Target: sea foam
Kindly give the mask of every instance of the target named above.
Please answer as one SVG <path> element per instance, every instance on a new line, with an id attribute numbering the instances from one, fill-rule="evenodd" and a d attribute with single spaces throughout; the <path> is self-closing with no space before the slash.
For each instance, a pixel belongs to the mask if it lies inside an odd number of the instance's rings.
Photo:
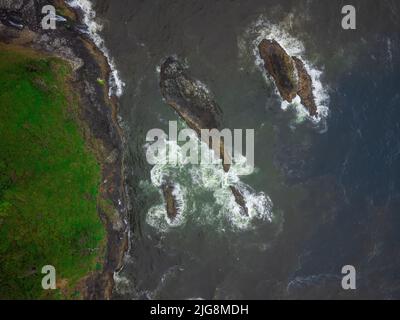
<path id="1" fill-rule="evenodd" d="M 240 180 L 240 176 L 252 171 L 247 166 L 246 158 L 242 156 L 234 162 L 228 173 L 223 170 L 222 162 L 208 145 L 198 139 L 193 131 L 192 141 L 197 140 L 201 156 L 212 158 L 212 164 L 206 164 L 194 165 L 189 163 L 180 145 L 172 141 L 167 141 L 165 145 L 170 151 L 168 155 L 178 159 L 177 164 L 170 164 L 168 160 L 166 164 L 156 164 L 151 170 L 151 182 L 152 186 L 159 189 L 166 179 L 175 182 L 175 191 L 174 195 L 178 202 L 179 218 L 173 221 L 168 218 L 164 203 L 153 206 L 147 213 L 146 222 L 161 232 L 167 232 L 188 222 L 215 227 L 218 231 L 223 232 L 228 228 L 235 230 L 247 230 L 253 228 L 255 221 L 264 221 L 271 222 L 273 217 L 272 209 L 273 205 L 271 199 L 263 192 L 258 193 Z M 248 211 L 248 216 L 244 216 L 231 191 L 230 186 L 237 188 L 244 197 Z M 211 194 L 214 200 L 204 202 L 204 195 Z"/>

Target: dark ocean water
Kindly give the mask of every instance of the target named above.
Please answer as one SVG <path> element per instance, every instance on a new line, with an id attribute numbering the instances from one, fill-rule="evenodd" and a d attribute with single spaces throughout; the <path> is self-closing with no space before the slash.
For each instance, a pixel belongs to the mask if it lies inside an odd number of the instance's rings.
<path id="1" fill-rule="evenodd" d="M 173 1 L 97 0 L 95 7 L 100 21 L 104 26 L 103 34 L 107 45 L 126 84 L 120 112 L 127 135 L 127 170 L 129 189 L 132 201 L 130 210 L 131 246 L 124 270 L 118 275 L 115 298 L 134 299 L 243 298 L 247 299 L 294 298 L 400 298 L 400 104 L 399 5 L 397 1 L 351 1 L 357 7 L 357 30 L 345 31 L 341 27 L 343 1 L 195 1 L 189 0 Z M 187 61 L 192 76 L 206 84 L 214 94 L 224 114 L 224 126 L 228 128 L 255 128 L 255 174 L 240 179 L 254 189 L 255 196 L 263 193 L 273 201 L 272 220 L 255 219 L 244 226 L 242 222 L 233 219 L 218 186 L 218 170 L 207 173 L 195 168 L 160 168 L 162 174 L 170 174 L 185 191 L 185 223 L 178 227 L 168 227 L 160 214 L 163 203 L 158 190 L 151 181 L 151 166 L 146 162 L 144 145 L 147 131 L 154 128 L 168 129 L 168 120 L 177 120 L 178 116 L 163 102 L 158 85 L 157 66 L 171 53 Z M 283 111 L 273 86 L 256 67 L 251 45 L 261 30 L 254 31 L 257 21 L 267 22 L 304 45 L 303 57 L 322 73 L 320 79 L 329 96 L 329 116 L 317 126 L 306 120 L 299 121 L 299 116 L 292 110 Z M 354 265 L 357 271 L 357 291 L 344 291 L 341 287 L 341 270 L 344 265 Z M 200 174 L 211 184 L 193 183 L 193 177 Z"/>

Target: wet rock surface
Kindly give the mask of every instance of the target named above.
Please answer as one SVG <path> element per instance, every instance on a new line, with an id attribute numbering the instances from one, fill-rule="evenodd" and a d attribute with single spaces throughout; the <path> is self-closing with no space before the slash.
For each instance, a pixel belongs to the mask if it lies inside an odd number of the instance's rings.
<path id="1" fill-rule="evenodd" d="M 196 131 L 200 135 L 202 129 L 216 129 L 220 128 L 222 119 L 222 113 L 218 105 L 206 88 L 198 81 L 190 77 L 185 67 L 174 57 L 170 57 L 162 64 L 160 76 L 160 85 L 162 94 L 167 104 L 174 108 L 179 115 L 185 120 L 189 127 Z"/>
<path id="2" fill-rule="evenodd" d="M 296 68 L 293 60 L 279 44 L 279 43 L 274 40 L 268 40 L 264 39 L 259 45 L 259 50 L 261 57 L 265 63 L 265 68 L 274 80 L 280 94 L 283 99 L 290 102 L 297 96 L 297 79 Z"/>
<path id="3" fill-rule="evenodd" d="M 169 182 L 165 182 L 161 187 L 166 204 L 166 208 L 168 217 L 171 221 L 175 220 L 178 214 L 178 209 L 177 202 L 175 198 L 174 191 L 175 189 L 173 184 Z"/>
<path id="4" fill-rule="evenodd" d="M 298 57 L 292 57 L 295 62 L 298 73 L 298 94 L 301 99 L 302 104 L 307 108 L 311 116 L 318 116 L 317 108 L 312 91 L 312 80 L 310 76 L 305 68 L 304 64 Z"/>
<path id="5" fill-rule="evenodd" d="M 260 42 L 258 49 L 261 57 L 264 61 L 264 65 L 267 72 L 272 77 L 283 100 L 291 103 L 297 95 L 300 97 L 302 103 L 306 108 L 311 116 L 318 116 L 317 108 L 312 90 L 313 90 L 313 85 L 311 76 L 308 73 L 303 62 L 300 58 L 294 56 L 292 57 L 282 48 L 278 42 L 274 40 L 265 39 Z"/>
<path id="6" fill-rule="evenodd" d="M 247 216 L 249 215 L 248 210 L 245 199 L 243 195 L 236 187 L 232 186 L 230 186 L 231 191 L 235 199 L 235 201 L 239 206 L 243 215 Z"/>

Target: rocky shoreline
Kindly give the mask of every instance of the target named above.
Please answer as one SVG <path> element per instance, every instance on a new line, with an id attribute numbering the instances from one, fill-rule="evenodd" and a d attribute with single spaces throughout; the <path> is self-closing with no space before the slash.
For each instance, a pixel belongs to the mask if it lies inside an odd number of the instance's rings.
<path id="1" fill-rule="evenodd" d="M 100 197 L 106 202 L 110 202 L 110 206 L 98 206 L 99 215 L 107 231 L 107 241 L 102 271 L 92 273 L 80 281 L 78 288 L 84 299 L 111 299 L 114 283 L 114 273 L 122 268 L 123 258 L 128 247 L 128 227 L 126 222 L 127 212 L 127 197 L 125 192 L 124 171 L 124 158 L 123 151 L 124 137 L 117 119 L 118 105 L 117 98 L 108 96 L 109 89 L 107 83 L 111 71 L 105 56 L 82 31 L 81 13 L 68 7 L 64 1 L 56 0 L 51 1 L 35 0 L 1 0 L 0 5 L 0 41 L 10 46 L 30 48 L 35 50 L 45 56 L 53 56 L 61 58 L 69 62 L 73 70 L 72 87 L 79 97 L 79 103 L 80 109 L 79 120 L 83 134 L 88 145 L 101 165 L 102 173 L 102 183 L 100 187 Z M 58 23 L 56 30 L 44 30 L 40 29 L 41 13 L 41 8 L 48 4 L 54 5 L 66 21 Z"/>

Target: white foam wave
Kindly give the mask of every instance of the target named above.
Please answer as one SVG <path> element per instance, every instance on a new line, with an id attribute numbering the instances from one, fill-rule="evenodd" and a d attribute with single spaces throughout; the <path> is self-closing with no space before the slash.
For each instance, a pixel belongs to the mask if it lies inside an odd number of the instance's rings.
<path id="1" fill-rule="evenodd" d="M 168 176 L 169 181 L 175 181 L 177 186 L 174 195 L 179 202 L 179 221 L 169 221 L 164 203 L 153 207 L 148 211 L 146 220 L 148 224 L 163 232 L 169 231 L 171 227 L 181 226 L 189 220 L 202 225 L 206 224 L 216 227 L 218 231 L 224 231 L 230 226 L 236 230 L 247 230 L 253 227 L 255 221 L 272 221 L 273 216 L 272 211 L 273 204 L 270 198 L 263 192 L 257 193 L 249 186 L 240 181 L 240 176 L 250 171 L 245 157 L 234 162 L 229 172 L 225 172 L 220 159 L 216 158 L 214 151 L 210 149 L 206 143 L 200 141 L 194 132 L 193 139 L 197 139 L 199 150 L 202 150 L 201 155 L 212 159 L 212 164 L 193 165 L 188 162 L 183 150 L 180 145 L 175 142 L 169 141 L 165 144 L 165 148 L 170 148 L 168 155 L 178 159 L 177 165 L 165 164 L 156 164 L 151 171 L 151 182 L 154 187 L 159 188 Z M 241 208 L 236 202 L 231 190 L 231 186 L 237 188 L 244 196 L 249 215 L 245 217 L 241 212 Z M 209 203 L 197 203 L 204 195 L 212 193 L 214 200 Z M 182 186 L 190 186 L 190 192 Z"/>
<path id="2" fill-rule="evenodd" d="M 214 196 L 217 204 L 221 206 L 220 213 L 223 216 L 228 220 L 235 229 L 242 230 L 247 230 L 253 227 L 252 223 L 256 220 L 267 221 L 271 222 L 273 217 L 272 214 L 272 200 L 263 192 L 257 193 L 247 185 L 241 182 L 235 186 L 242 194 L 245 200 L 248 212 L 248 216 L 243 215 L 240 207 L 237 203 L 230 189 L 224 188 L 219 188 L 214 191 Z"/>
<path id="3" fill-rule="evenodd" d="M 326 124 L 326 119 L 329 114 L 329 96 L 327 87 L 322 84 L 321 80 L 322 72 L 307 59 L 304 46 L 302 42 L 286 32 L 283 26 L 271 24 L 265 17 L 261 16 L 245 31 L 244 39 L 240 38 L 238 43 L 242 56 L 244 50 L 248 50 L 249 41 L 251 49 L 257 68 L 261 70 L 264 77 L 269 83 L 270 80 L 266 73 L 264 66 L 264 62 L 260 56 L 258 48 L 259 43 L 264 39 L 275 39 L 290 56 L 298 56 L 303 62 L 307 71 L 312 78 L 313 86 L 313 93 L 317 107 L 318 113 L 317 117 L 310 116 L 306 108 L 302 105 L 299 97 L 297 96 L 292 103 L 288 103 L 282 100 L 281 105 L 282 109 L 295 108 L 297 115 L 297 122 L 301 122 L 307 119 L 311 120 L 315 124 L 321 123 Z M 279 91 L 275 88 L 277 94 L 280 98 Z"/>
<path id="4" fill-rule="evenodd" d="M 161 191 L 160 190 L 160 195 L 163 199 L 163 204 L 154 206 L 150 209 L 148 213 L 146 218 L 146 222 L 151 226 L 166 233 L 171 227 L 176 228 L 181 226 L 185 224 L 186 220 L 185 210 L 186 204 L 186 189 L 177 183 L 173 184 L 173 190 L 172 194 L 174 198 L 176 203 L 177 215 L 174 219 L 170 219 L 167 212 L 166 208 L 166 204 L 165 200 Z"/>
<path id="5" fill-rule="evenodd" d="M 83 23 L 87 26 L 87 30 L 84 30 L 92 40 L 96 46 L 100 49 L 106 58 L 110 67 L 111 71 L 109 82 L 109 96 L 115 95 L 119 97 L 123 94 L 123 89 L 125 85 L 120 76 L 116 66 L 115 62 L 105 44 L 104 39 L 100 36 L 103 26 L 96 21 L 96 13 L 90 0 L 67 0 L 66 2 L 70 7 L 81 10 L 83 14 Z"/>

